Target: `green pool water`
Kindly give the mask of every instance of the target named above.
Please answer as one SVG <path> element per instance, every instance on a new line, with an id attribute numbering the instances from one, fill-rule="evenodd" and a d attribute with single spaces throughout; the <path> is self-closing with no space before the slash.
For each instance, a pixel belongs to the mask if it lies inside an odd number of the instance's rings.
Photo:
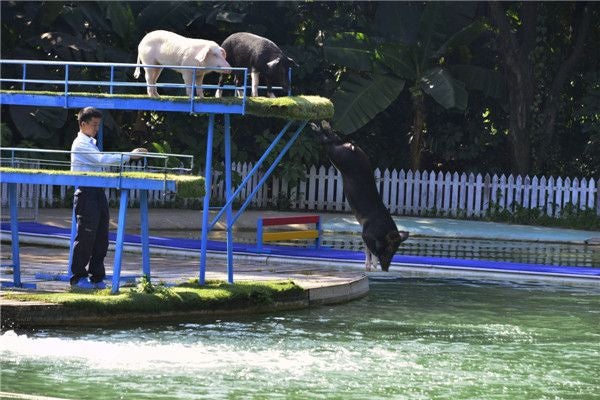
<path id="1" fill-rule="evenodd" d="M 342 305 L 321 307 L 279 314 L 163 325 L 122 327 L 117 329 L 51 329 L 32 332 L 3 332 L 0 339 L 1 391 L 76 399 L 272 399 L 370 399 L 383 398 L 408 399 L 600 399 L 600 289 L 549 285 L 533 285 L 465 280 L 404 279 L 392 282 L 372 282 L 369 297 Z"/>

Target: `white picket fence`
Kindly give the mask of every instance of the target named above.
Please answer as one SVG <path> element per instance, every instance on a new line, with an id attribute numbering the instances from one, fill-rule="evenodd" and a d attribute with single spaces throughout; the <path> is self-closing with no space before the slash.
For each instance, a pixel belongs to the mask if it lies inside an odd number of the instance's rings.
<path id="1" fill-rule="evenodd" d="M 529 209 L 540 208 L 550 216 L 559 216 L 566 206 L 593 209 L 600 215 L 600 199 L 596 180 L 592 178 L 532 177 L 454 173 L 384 170 L 375 169 L 374 174 L 378 189 L 385 204 L 394 215 L 428 215 L 470 217 L 482 217 L 491 209 L 514 211 L 518 207 Z M 259 191 L 252 201 L 251 206 L 257 208 L 269 208 L 278 206 L 284 209 L 349 212 L 350 208 L 343 194 L 342 177 L 334 167 L 312 166 L 306 174 L 307 179 L 291 182 L 272 176 Z M 57 201 L 63 203 L 67 195 L 66 187 L 53 187 L 44 184 L 39 191 L 39 207 L 53 207 Z M 212 198 L 215 203 L 225 201 L 222 173 L 214 172 L 213 179 Z M 263 176 L 259 173 L 245 185 L 238 197 L 239 202 L 245 200 Z M 171 200 L 161 191 L 149 191 L 149 202 L 154 205 L 163 205 Z M 254 166 L 250 163 L 233 163 L 232 167 L 243 179 Z M 33 201 L 26 196 L 34 193 L 28 185 L 19 188 L 20 205 L 25 206 Z M 8 203 L 6 185 L 2 184 L 2 207 Z M 118 199 L 117 190 L 107 190 L 107 195 L 114 200 Z M 129 196 L 132 204 L 140 199 L 136 190 Z"/>
<path id="2" fill-rule="evenodd" d="M 376 183 L 384 203 L 394 215 L 432 215 L 481 217 L 491 208 L 514 211 L 518 206 L 529 209 L 542 208 L 548 215 L 558 216 L 568 203 L 580 209 L 592 208 L 600 215 L 600 207 L 596 179 L 529 177 L 481 174 L 454 173 L 384 170 L 375 169 L 374 174 Z M 342 175 L 333 167 L 312 166 L 307 173 L 307 179 L 292 183 L 282 179 L 271 178 L 257 194 L 251 204 L 258 208 L 275 206 L 282 197 L 291 209 L 300 210 L 341 211 L 351 211 L 343 193 Z M 214 178 L 212 197 L 224 201 L 222 178 L 217 174 Z M 252 164 L 235 163 L 232 168 L 244 178 L 251 169 Z M 244 200 L 260 179 L 260 175 L 246 185 L 239 195 Z"/>

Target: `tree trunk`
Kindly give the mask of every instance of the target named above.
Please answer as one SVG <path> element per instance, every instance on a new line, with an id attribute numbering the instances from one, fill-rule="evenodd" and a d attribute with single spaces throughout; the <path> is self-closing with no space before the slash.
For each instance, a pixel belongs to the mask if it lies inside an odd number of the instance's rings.
<path id="1" fill-rule="evenodd" d="M 420 88 L 414 88 L 411 91 L 411 98 L 413 110 L 413 122 L 411 131 L 410 146 L 410 156 L 411 158 L 410 163 L 412 171 L 417 171 L 421 169 L 421 162 L 423 135 L 425 128 L 425 118 L 424 99 L 424 95 Z"/>
<path id="2" fill-rule="evenodd" d="M 509 137 L 511 145 L 511 153 L 513 157 L 513 165 L 512 172 L 525 176 L 530 173 L 531 163 L 531 153 L 530 134 L 528 125 L 526 123 L 528 113 L 523 109 L 529 105 L 522 100 L 513 100 L 513 98 L 524 98 L 522 90 L 517 89 L 513 90 L 511 89 L 509 93 L 510 102 L 509 107 L 511 114 L 509 120 Z"/>
<path id="3" fill-rule="evenodd" d="M 535 45 L 535 32 L 537 5 L 533 2 L 524 2 L 522 12 L 522 25 L 520 29 L 520 40 L 514 32 L 504 9 L 500 2 L 491 2 L 489 5 L 492 18 L 498 28 L 499 46 L 505 64 L 509 96 L 509 135 L 511 146 L 511 153 L 513 157 L 513 172 L 524 175 L 530 173 L 531 161 L 531 140 L 530 136 L 531 122 L 531 114 L 530 107 L 532 103 L 534 91 L 533 78 L 533 66 L 530 55 Z"/>
<path id="4" fill-rule="evenodd" d="M 572 72 L 583 54 L 586 40 L 591 22 L 591 12 L 588 4 L 582 4 L 580 10 L 574 14 L 573 21 L 578 21 L 577 32 L 572 52 L 568 58 L 561 64 L 559 69 L 553 80 L 550 90 L 545 100 L 542 112 L 542 127 L 541 131 L 542 139 L 540 143 L 539 154 L 547 155 L 550 150 L 550 145 L 554 139 L 554 132 L 556 124 L 556 117 L 560 107 L 561 92 Z M 538 165 L 538 169 L 544 170 L 549 157 L 546 156 L 537 160 Z"/>

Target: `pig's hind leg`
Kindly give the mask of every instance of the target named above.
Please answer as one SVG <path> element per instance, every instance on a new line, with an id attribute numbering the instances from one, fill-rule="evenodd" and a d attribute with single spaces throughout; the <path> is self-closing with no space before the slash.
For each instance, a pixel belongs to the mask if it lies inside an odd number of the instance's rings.
<path id="1" fill-rule="evenodd" d="M 160 97 L 157 90 L 156 84 L 160 75 L 162 71 L 162 68 L 158 68 L 144 67 L 145 74 L 145 78 L 147 85 L 147 92 L 150 97 Z"/>
<path id="2" fill-rule="evenodd" d="M 373 258 L 371 251 L 367 248 L 369 247 L 365 246 L 365 270 L 368 271 L 372 271 L 372 256 Z"/>
<path id="3" fill-rule="evenodd" d="M 259 76 L 259 72 L 257 71 L 252 71 L 251 73 L 252 97 L 258 97 Z"/>
<path id="4" fill-rule="evenodd" d="M 196 89 L 196 95 L 201 98 L 203 95 L 202 89 L 201 87 L 204 75 L 205 74 L 196 73 L 196 78 L 194 83 L 193 80 L 193 76 L 194 72 L 191 70 L 186 70 L 181 72 L 186 88 L 186 94 L 191 97 L 192 93 L 192 88 L 195 83 Z"/>
<path id="5" fill-rule="evenodd" d="M 197 71 L 196 74 L 196 82 L 195 80 L 196 88 L 196 95 L 201 98 L 203 97 L 203 87 L 202 89 L 203 80 L 205 73 L 203 72 Z"/>

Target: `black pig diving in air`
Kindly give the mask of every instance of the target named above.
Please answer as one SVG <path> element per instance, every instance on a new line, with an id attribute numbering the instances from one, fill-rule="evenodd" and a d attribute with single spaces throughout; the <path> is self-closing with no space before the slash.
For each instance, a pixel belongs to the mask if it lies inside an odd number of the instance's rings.
<path id="1" fill-rule="evenodd" d="M 327 147 L 329 159 L 342 175 L 344 192 L 347 200 L 356 218 L 362 227 L 362 235 L 365 245 L 365 267 L 367 271 L 377 270 L 377 260 L 383 271 L 388 271 L 393 257 L 401 243 L 408 238 L 409 233 L 405 231 L 399 231 L 391 216 L 389 211 L 385 206 L 377 189 L 373 173 L 368 157 L 360 147 L 348 141 L 342 140 L 333 130 L 327 121 L 322 121 L 320 126 L 311 122 L 311 128 L 320 135 L 319 139 Z"/>

